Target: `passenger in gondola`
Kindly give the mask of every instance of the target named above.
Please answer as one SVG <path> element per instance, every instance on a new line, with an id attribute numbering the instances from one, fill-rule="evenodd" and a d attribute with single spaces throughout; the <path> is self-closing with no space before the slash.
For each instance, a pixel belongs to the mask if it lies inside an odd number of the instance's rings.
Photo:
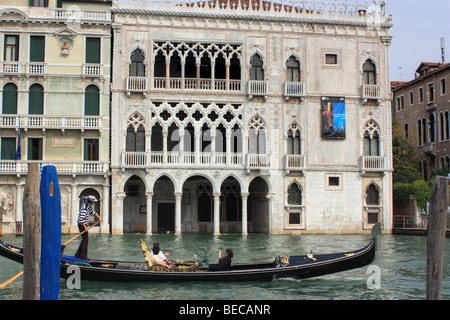
<path id="1" fill-rule="evenodd" d="M 153 248 L 158 247 L 159 249 L 159 253 L 157 254 L 160 259 L 168 264 L 170 264 L 170 263 L 167 257 L 171 254 L 167 252 L 165 253 L 164 253 L 161 251 L 160 244 L 159 242 L 154 242 L 153 244 Z M 153 249 L 150 254 L 154 254 Z"/>
<path id="2" fill-rule="evenodd" d="M 155 242 L 153 246 L 152 253 L 151 251 L 150 257 L 151 263 L 154 265 L 158 265 L 166 267 L 170 269 L 174 268 L 175 266 L 167 262 L 169 261 L 167 259 L 164 255 L 162 256 L 166 259 L 165 260 L 161 259 L 159 256 L 160 251 L 160 247 L 159 242 Z"/>
<path id="3" fill-rule="evenodd" d="M 230 270 L 233 266 L 232 261 L 233 255 L 234 257 L 233 252 L 231 249 L 227 248 L 225 252 L 225 254 L 224 258 L 221 258 L 221 253 L 223 252 L 219 251 L 218 265 L 210 265 L 210 270 L 217 271 L 225 271 Z"/>

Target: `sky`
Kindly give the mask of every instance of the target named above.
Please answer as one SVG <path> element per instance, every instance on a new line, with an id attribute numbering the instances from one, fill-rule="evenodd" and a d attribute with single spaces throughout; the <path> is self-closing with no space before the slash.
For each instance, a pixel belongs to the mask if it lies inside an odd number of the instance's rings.
<path id="1" fill-rule="evenodd" d="M 392 14 L 394 26 L 390 29 L 390 34 L 393 38 L 390 50 L 390 77 L 392 81 L 409 81 L 414 79 L 414 74 L 421 62 L 441 62 L 440 38 L 445 38 L 445 62 L 450 64 L 450 0 L 387 0 L 387 13 Z"/>

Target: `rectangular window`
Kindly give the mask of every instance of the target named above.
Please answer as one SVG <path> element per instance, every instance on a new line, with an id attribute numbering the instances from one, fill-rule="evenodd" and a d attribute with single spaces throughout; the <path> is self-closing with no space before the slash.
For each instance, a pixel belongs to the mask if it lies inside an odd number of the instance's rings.
<path id="1" fill-rule="evenodd" d="M 85 139 L 84 142 L 84 161 L 98 161 L 99 159 L 99 140 L 97 139 Z"/>
<path id="2" fill-rule="evenodd" d="M 27 154 L 28 160 L 42 160 L 42 148 L 43 144 L 42 142 L 42 138 L 28 138 L 28 152 Z"/>
<path id="3" fill-rule="evenodd" d="M 4 61 L 18 61 L 19 59 L 19 36 L 17 35 L 5 35 L 4 59 Z"/>
<path id="4" fill-rule="evenodd" d="M 100 63 L 100 38 L 95 38 L 90 37 L 86 38 L 86 50 L 85 55 L 86 63 Z"/>
<path id="5" fill-rule="evenodd" d="M 325 54 L 325 64 L 330 65 L 337 65 L 338 63 L 338 58 L 337 54 Z"/>
<path id="6" fill-rule="evenodd" d="M 431 82 L 428 86 L 428 103 L 430 103 L 434 102 L 434 84 L 432 83 Z"/>
<path id="7" fill-rule="evenodd" d="M 301 224 L 301 213 L 299 212 L 289 212 L 289 225 L 300 224 Z"/>
<path id="8" fill-rule="evenodd" d="M 440 84 L 440 89 L 441 95 L 446 95 L 446 78 L 442 78 L 444 79 L 441 79 Z"/>
<path id="9" fill-rule="evenodd" d="M 410 99 L 409 104 L 412 105 L 414 104 L 414 92 L 410 92 Z"/>
<path id="10" fill-rule="evenodd" d="M 340 185 L 340 181 L 339 177 L 332 176 L 330 177 L 329 177 L 328 181 L 328 185 L 334 187 L 338 186 Z"/>
<path id="11" fill-rule="evenodd" d="M 45 37 L 43 36 L 30 36 L 30 61 L 33 62 L 44 62 L 45 56 Z"/>
<path id="12" fill-rule="evenodd" d="M 424 95 L 423 88 L 419 88 L 418 91 L 418 101 L 419 103 L 423 103 L 424 101 Z"/>
<path id="13" fill-rule="evenodd" d="M 1 159 L 4 160 L 15 160 L 16 144 L 16 138 L 1 138 Z"/>
<path id="14" fill-rule="evenodd" d="M 29 0 L 29 5 L 33 7 L 48 7 L 48 0 Z"/>
<path id="15" fill-rule="evenodd" d="M 368 212 L 367 215 L 367 220 L 368 224 L 375 224 L 379 222 L 379 213 L 377 212 Z"/>

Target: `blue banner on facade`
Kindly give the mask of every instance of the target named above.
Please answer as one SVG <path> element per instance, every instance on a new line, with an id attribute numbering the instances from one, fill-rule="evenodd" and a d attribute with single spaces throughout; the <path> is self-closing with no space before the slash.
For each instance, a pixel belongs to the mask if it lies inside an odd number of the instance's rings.
<path id="1" fill-rule="evenodd" d="M 345 97 L 322 97 L 321 102 L 321 115 L 322 127 L 321 127 L 323 139 L 346 139 L 346 122 Z"/>

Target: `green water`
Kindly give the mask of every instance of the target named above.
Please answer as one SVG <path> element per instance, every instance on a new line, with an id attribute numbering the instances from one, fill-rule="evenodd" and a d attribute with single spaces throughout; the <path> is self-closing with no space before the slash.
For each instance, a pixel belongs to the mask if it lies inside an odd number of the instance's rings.
<path id="1" fill-rule="evenodd" d="M 426 263 L 426 237 L 384 235 L 379 238 L 376 258 L 372 265 L 378 267 L 381 272 L 379 289 L 370 289 L 367 284 L 370 274 L 367 267 L 305 280 L 282 279 L 269 282 L 209 283 L 117 283 L 81 281 L 81 289 L 68 289 L 66 281 L 61 279 L 60 300 L 94 299 L 109 300 L 247 300 L 372 300 L 425 299 Z M 170 252 L 173 259 L 190 259 L 202 248 L 206 248 L 211 261 L 216 261 L 219 249 L 233 248 L 235 256 L 233 262 L 272 261 L 276 255 L 302 255 L 312 251 L 317 254 L 351 250 L 365 246 L 370 240 L 369 236 L 345 235 L 305 235 L 301 236 L 237 235 L 223 235 L 219 236 L 192 234 L 178 236 L 165 234 L 152 236 L 138 235 L 113 236 L 109 235 L 90 235 L 88 257 L 118 260 L 143 261 L 143 256 L 140 245 L 141 238 L 150 246 L 155 241 L 159 241 L 164 252 Z M 0 256 L 0 284 L 22 270 L 23 266 Z M 0 291 L 0 300 L 22 300 L 22 277 Z M 448 263 L 450 255 L 450 240 L 447 238 L 446 245 L 443 287 L 443 299 L 450 300 L 450 273 L 448 269 Z M 22 238 L 14 236 L 2 236 L 2 241 L 22 246 Z M 70 243 L 65 250 L 65 254 L 74 254 L 79 244 L 78 239 Z M 62 241 L 70 240 L 70 235 L 63 235 Z"/>

